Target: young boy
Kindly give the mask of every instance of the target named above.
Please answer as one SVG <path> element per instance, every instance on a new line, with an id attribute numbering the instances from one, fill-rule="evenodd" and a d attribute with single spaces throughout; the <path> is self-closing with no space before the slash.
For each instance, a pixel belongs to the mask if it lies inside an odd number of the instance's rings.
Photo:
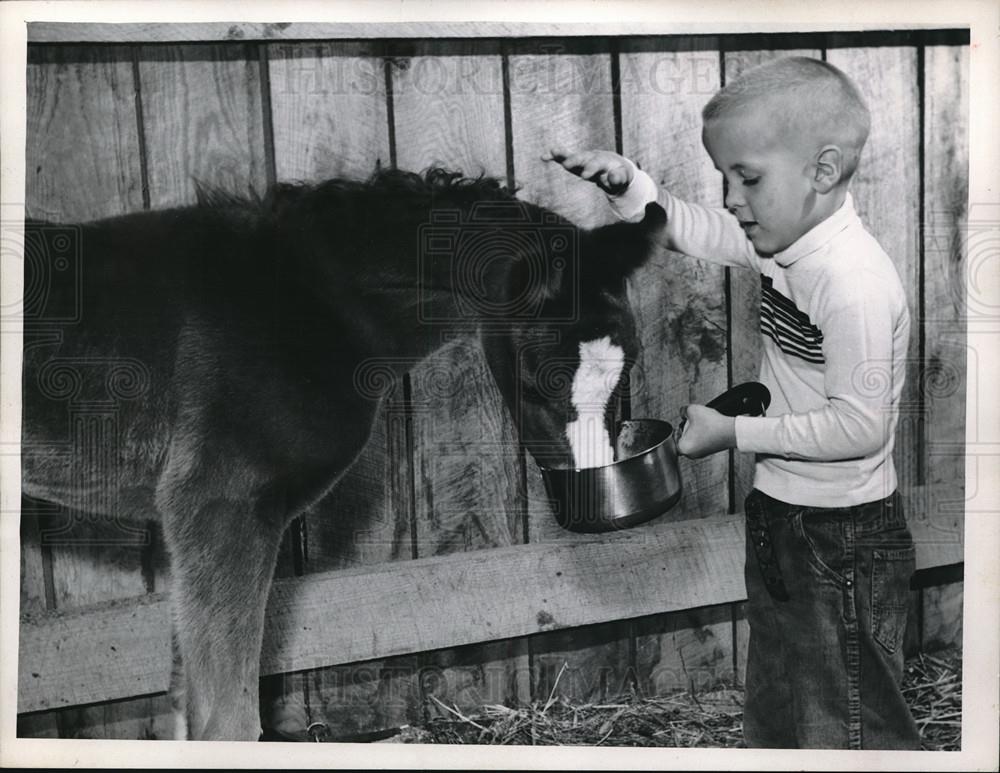
<path id="1" fill-rule="evenodd" d="M 920 748 L 920 737 L 900 690 L 909 578 L 914 568 L 914 548 L 901 506 L 892 456 L 910 324 L 904 291 L 893 264 L 859 220 L 847 188 L 869 132 L 869 112 L 852 81 L 829 63 L 795 56 L 756 67 L 718 92 L 703 109 L 703 144 L 728 185 L 724 209 L 712 209 L 675 199 L 630 161 L 609 151 L 553 152 L 547 158 L 604 189 L 620 218 L 641 219 L 648 203 L 655 201 L 668 213 L 661 240 L 668 249 L 726 265 L 747 267 L 761 274 L 760 323 L 764 349 L 759 378 L 773 393 L 768 417 L 726 417 L 700 404 L 688 406 L 679 452 L 697 458 L 729 448 L 756 453 L 754 489 L 747 498 L 747 613 L 750 629 L 743 730 L 749 746 L 780 748 Z"/>

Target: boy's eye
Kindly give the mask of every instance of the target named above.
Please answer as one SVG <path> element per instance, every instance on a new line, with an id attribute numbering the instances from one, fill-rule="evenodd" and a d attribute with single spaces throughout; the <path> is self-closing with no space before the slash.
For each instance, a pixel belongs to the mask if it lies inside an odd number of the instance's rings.
<path id="1" fill-rule="evenodd" d="M 755 185 L 759 182 L 760 178 L 758 177 L 753 177 L 751 178 L 743 178 L 742 181 L 745 186 L 751 186 Z"/>

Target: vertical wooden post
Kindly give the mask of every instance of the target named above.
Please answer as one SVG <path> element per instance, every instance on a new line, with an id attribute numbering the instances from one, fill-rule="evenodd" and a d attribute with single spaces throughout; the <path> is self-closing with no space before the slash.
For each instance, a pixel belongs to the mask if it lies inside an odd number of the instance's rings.
<path id="1" fill-rule="evenodd" d="M 924 256 L 922 298 L 924 334 L 922 387 L 925 416 L 923 441 L 927 485 L 932 489 L 943 484 L 957 485 L 959 493 L 952 502 L 927 502 L 922 512 L 909 512 L 910 519 L 928 519 L 942 542 L 964 542 L 965 416 L 968 383 L 966 368 L 976 368 L 976 358 L 984 353 L 969 353 L 966 337 L 969 320 L 978 314 L 974 303 L 967 305 L 965 295 L 970 260 L 980 238 L 982 224 L 970 224 L 967 207 L 969 163 L 968 135 L 969 75 L 967 46 L 927 45 L 923 50 L 923 131 L 924 219 L 922 235 Z M 962 645 L 962 582 L 923 589 L 923 644 L 927 648 Z"/>

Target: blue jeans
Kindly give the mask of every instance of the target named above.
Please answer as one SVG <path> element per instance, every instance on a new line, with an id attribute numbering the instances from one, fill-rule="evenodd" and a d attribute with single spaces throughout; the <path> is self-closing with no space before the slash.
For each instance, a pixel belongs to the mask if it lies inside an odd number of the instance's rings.
<path id="1" fill-rule="evenodd" d="M 746 578 L 750 632 L 744 712 L 744 733 L 748 746 L 768 748 L 921 749 L 920 736 L 900 690 L 910 577 L 914 570 L 914 548 L 898 492 L 883 500 L 845 508 L 816 508 L 787 504 L 755 490 L 746 498 L 747 528 Z"/>

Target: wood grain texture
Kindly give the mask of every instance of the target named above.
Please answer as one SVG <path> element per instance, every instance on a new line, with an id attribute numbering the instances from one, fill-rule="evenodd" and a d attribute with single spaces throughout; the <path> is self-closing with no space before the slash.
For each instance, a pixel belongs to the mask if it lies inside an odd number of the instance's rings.
<path id="1" fill-rule="evenodd" d="M 96 607 L 21 613 L 18 713 L 66 707 L 157 692 L 166 691 L 171 657 L 169 611 L 165 596 L 161 594 L 149 594 L 125 600 L 111 601 Z"/>
<path id="2" fill-rule="evenodd" d="M 139 143 L 135 106 L 130 48 L 117 46 L 105 48 L 72 47 L 28 48 L 27 89 L 26 208 L 28 216 L 64 222 L 76 222 L 133 211 L 142 207 Z"/>
<path id="3" fill-rule="evenodd" d="M 523 530 L 519 521 L 518 445 L 509 413 L 488 371 L 479 342 L 466 338 L 453 342 L 421 364 L 413 373 L 414 460 L 417 491 L 417 554 L 428 556 L 518 543 Z"/>
<path id="4" fill-rule="evenodd" d="M 422 721 L 437 718 L 456 718 L 451 709 L 470 714 L 479 711 L 486 705 L 522 706 L 529 700 L 531 684 L 526 642 L 523 637 L 499 641 L 437 650 L 420 657 L 420 677 Z"/>
<path id="5" fill-rule="evenodd" d="M 307 533 L 306 574 L 408 559 L 412 557 L 410 513 L 411 489 L 410 468 L 407 462 L 407 418 L 400 383 L 387 398 L 375 421 L 368 445 L 331 493 L 306 515 Z"/>
<path id="6" fill-rule="evenodd" d="M 746 602 L 741 602 L 734 605 L 734 609 L 736 648 L 736 669 L 735 678 L 736 684 L 745 686 L 746 680 L 747 659 L 750 634 L 749 624 L 746 615 Z"/>
<path id="7" fill-rule="evenodd" d="M 314 181 L 334 177 L 366 179 L 380 163 L 387 168 L 390 164 L 389 133 L 383 61 L 379 55 L 382 44 L 354 40 L 310 44 L 275 44 L 268 46 L 269 78 L 277 179 Z"/>
<path id="8" fill-rule="evenodd" d="M 727 388 L 727 329 L 724 268 L 664 250 L 632 277 L 628 285 L 642 340 L 643 354 L 633 373 L 632 415 L 677 421 L 682 407 L 692 402 L 705 403 Z M 622 91 L 623 153 L 637 162 L 660 185 L 681 198 L 716 207 L 722 199 L 721 181 L 701 143 L 701 109 L 720 84 L 717 51 L 696 50 L 656 51 L 639 41 L 624 43 L 621 58 L 622 83 L 635 82 L 632 88 Z M 728 456 L 720 454 L 701 460 L 680 459 L 683 492 L 681 501 L 666 517 L 676 519 L 696 517 L 728 507 Z"/>
<path id="9" fill-rule="evenodd" d="M 414 320 L 420 334 L 442 349 L 414 367 L 411 374 L 414 464 L 416 479 L 417 555 L 425 556 L 518 542 L 518 451 L 511 419 L 485 362 L 481 345 L 466 333 L 475 323 L 457 318 L 452 325 L 433 325 Z M 435 164 L 467 173 L 503 177 L 506 167 L 501 63 L 498 52 L 472 57 L 470 45 L 424 43 L 397 51 L 392 61 L 392 82 L 398 166 L 418 170 Z"/>
<path id="10" fill-rule="evenodd" d="M 668 41 L 711 31 L 703 24 L 679 24 L 666 13 L 656 20 L 606 19 L 599 24 L 561 20 L 528 22 L 514 20 L 492 21 L 373 21 L 370 17 L 363 21 L 346 21 L 342 15 L 336 22 L 289 22 L 269 23 L 247 22 L 142 22 L 122 23 L 33 21 L 28 23 L 28 40 L 32 42 L 71 43 L 96 42 L 110 43 L 157 42 L 282 41 L 348 39 L 492 38 L 554 36 L 578 37 L 634 35 L 657 35 Z M 914 37 L 949 45 L 969 44 L 969 31 L 967 27 L 947 29 L 909 29 L 897 31 L 876 30 L 851 33 L 858 45 L 876 45 L 906 37 Z M 756 31 L 748 34 L 730 33 L 725 37 L 752 41 L 765 48 L 789 47 L 822 37 L 822 33 L 776 32 L 762 34 Z"/>
<path id="11" fill-rule="evenodd" d="M 418 171 L 436 164 L 472 176 L 486 175 L 503 178 L 506 170 L 502 64 L 498 45 L 486 42 L 466 41 L 446 42 L 423 41 L 392 49 L 392 80 L 398 167 Z"/>
<path id="12" fill-rule="evenodd" d="M 587 228 L 613 221 L 603 193 L 593 185 L 581 181 L 555 164 L 542 162 L 540 157 L 554 145 L 568 149 L 615 148 L 615 142 L 610 55 L 595 41 L 593 51 L 568 48 L 566 42 L 539 41 L 520 41 L 510 46 L 509 73 L 514 175 L 522 197 L 546 207 Z"/>
<path id="13" fill-rule="evenodd" d="M 923 589 L 922 597 L 923 605 L 921 640 L 923 650 L 931 653 L 944 649 L 957 649 L 961 651 L 963 647 L 964 616 L 963 612 L 964 590 L 964 582 L 957 582 L 946 585 L 934 586 Z"/>
<path id="14" fill-rule="evenodd" d="M 762 345 L 759 329 L 760 277 L 752 272 L 731 270 L 728 276 L 728 285 L 730 301 L 730 351 L 732 380 L 734 384 L 759 378 L 762 353 Z M 778 58 L 793 56 L 821 57 L 822 52 L 818 49 L 782 49 L 778 50 L 733 50 L 725 52 L 725 82 L 730 83 L 748 69 Z M 733 501 L 739 509 L 752 488 L 755 460 L 752 454 L 734 453 Z"/>
<path id="15" fill-rule="evenodd" d="M 422 721 L 422 703 L 420 659 L 416 654 L 367 661 L 363 663 L 310 670 L 302 674 L 306 681 L 309 699 L 309 712 L 304 718 L 324 723 L 332 739 L 348 737 Z M 300 718 L 297 729 L 301 733 L 304 726 Z"/>
<path id="16" fill-rule="evenodd" d="M 504 42 L 507 54 L 513 170 L 520 197 L 547 207 L 583 227 L 592 227 L 614 220 L 602 192 L 553 164 L 540 160 L 553 146 L 569 149 L 614 148 L 616 143 L 610 54 L 606 41 L 557 41 L 540 39 Z M 629 632 L 624 625 L 616 637 L 605 630 L 578 631 L 574 636 L 540 637 L 531 641 L 532 671 L 536 675 L 533 699 L 546 700 L 557 673 L 566 665 L 567 671 L 580 677 L 559 683 L 560 695 L 584 700 L 591 694 L 593 674 L 620 670 Z M 551 539 L 561 531 L 552 517 L 534 462 L 525 455 L 528 480 L 528 526 L 531 541 Z"/>
<path id="17" fill-rule="evenodd" d="M 968 136 L 969 96 L 969 50 L 967 46 L 927 46 L 924 50 L 924 266 L 923 301 L 924 360 L 923 367 L 925 481 L 931 488 L 950 484 L 957 498 L 928 506 L 922 513 L 944 544 L 964 544 L 965 457 L 968 344 L 966 334 L 971 311 L 964 299 L 973 239 L 968 216 L 969 141 Z M 945 648 L 962 649 L 964 582 L 925 588 L 921 591 L 922 614 L 920 645 L 927 652 Z"/>
<path id="18" fill-rule="evenodd" d="M 40 529 L 39 515 L 31 500 L 22 497 L 21 502 L 20 533 L 20 609 L 46 609 L 45 571 Z"/>
<path id="19" fill-rule="evenodd" d="M 743 568 L 744 542 L 743 516 L 718 513 L 716 517 L 647 525 L 617 534 L 555 544 L 514 546 L 278 580 L 272 590 L 262 662 L 264 673 L 278 673 L 475 643 L 740 601 L 744 598 Z M 164 691 L 169 673 L 169 611 L 163 594 L 149 595 L 63 611 L 31 612 L 22 615 L 20 636 L 19 713 Z M 962 562 L 962 552 L 934 542 L 932 533 L 914 523 L 918 570 Z M 406 624 L 386 625 L 386 620 L 406 620 Z"/>
<path id="20" fill-rule="evenodd" d="M 923 326 L 925 339 L 922 384 L 925 412 L 925 444 L 926 482 L 964 481 L 968 348 L 966 332 L 970 311 L 964 299 L 971 239 L 967 211 L 969 163 L 968 126 L 969 96 L 968 47 L 927 46 L 924 50 L 924 241 Z"/>
<path id="21" fill-rule="evenodd" d="M 647 695 L 663 695 L 680 689 L 696 694 L 710 690 L 722 683 L 731 683 L 735 677 L 731 604 L 720 605 L 659 616 L 641 622 L 637 627 L 636 643 L 638 684 L 640 692 Z"/>
<path id="22" fill-rule="evenodd" d="M 258 23 L 254 22 L 86 23 L 32 22 L 28 24 L 28 39 L 33 42 L 63 43 L 72 42 L 154 42 L 314 40 L 341 38 L 483 38 L 551 36 L 593 36 L 597 30 L 603 35 L 674 34 L 678 33 L 677 24 L 668 20 L 660 21 L 602 21 L 598 29 L 593 23 L 565 22 L 476 21 L 454 22 L 443 21 L 331 22 Z"/>
<path id="23" fill-rule="evenodd" d="M 528 540 L 534 544 L 542 544 L 548 542 L 556 542 L 566 539 L 573 539 L 575 535 L 562 528 L 556 520 L 554 513 L 554 504 L 550 503 L 540 469 L 530 453 L 525 452 L 523 456 L 525 468 L 526 516 L 528 523 Z"/>
<path id="24" fill-rule="evenodd" d="M 844 71 L 858 86 L 871 112 L 871 132 L 850 187 L 858 214 L 894 263 L 900 276 L 914 322 L 907 354 L 907 380 L 902 397 L 894 458 L 901 489 L 917 485 L 921 447 L 919 327 L 919 232 L 920 150 L 917 63 L 917 48 L 887 46 L 866 48 L 831 47 L 827 53 L 827 60 Z M 885 363 L 872 363 L 873 368 L 884 369 Z"/>
<path id="25" fill-rule="evenodd" d="M 414 367 L 410 374 L 415 499 L 416 556 L 424 557 L 515 544 L 522 540 L 519 446 L 510 414 L 488 369 L 481 344 L 467 332 L 472 322 L 457 319 L 454 326 L 414 323 L 435 346 L 446 341 L 444 347 Z M 502 62 L 497 43 L 461 41 L 426 41 L 392 45 L 390 62 L 397 166 L 417 171 L 436 165 L 471 176 L 485 175 L 503 179 L 507 171 Z M 469 647 L 460 652 L 445 649 L 419 655 L 421 712 L 426 718 L 443 714 L 441 705 L 468 704 L 476 694 L 487 703 L 507 703 L 529 699 L 528 691 L 511 692 L 524 684 L 528 665 L 525 641 L 479 647 Z"/>
<path id="26" fill-rule="evenodd" d="M 514 546 L 278 580 L 272 590 L 262 664 L 263 673 L 286 672 L 547 631 L 698 605 L 703 599 L 728 601 L 740 597 L 741 589 L 742 524 L 738 517 L 639 528 L 611 537 L 562 545 Z M 59 613 L 27 614 L 21 620 L 20 712 L 163 690 L 168 676 L 169 636 L 167 604 L 161 594 L 150 594 L 137 599 Z M 407 625 L 386 625 L 386 620 L 405 620 Z"/>
<path id="27" fill-rule="evenodd" d="M 195 181 L 234 193 L 264 190 L 267 183 L 261 93 L 260 66 L 255 49 L 251 45 L 222 45 L 141 47 L 139 64 L 148 170 L 150 202 L 152 208 L 192 203 L 195 199 Z"/>
<path id="28" fill-rule="evenodd" d="M 21 563 L 20 572 L 20 611 L 43 611 L 46 607 L 45 570 L 43 564 L 45 560 L 41 546 L 39 517 L 33 502 L 22 496 L 21 501 L 20 528 Z M 24 738 L 59 738 L 58 720 L 55 712 L 43 712 L 17 718 L 16 736 Z"/>
<path id="29" fill-rule="evenodd" d="M 600 704 L 627 693 L 632 685 L 633 675 L 630 661 L 631 627 L 618 621 L 608 623 L 538 634 L 531 638 L 533 700 L 544 703 L 551 699 L 563 699 L 575 705 Z"/>

